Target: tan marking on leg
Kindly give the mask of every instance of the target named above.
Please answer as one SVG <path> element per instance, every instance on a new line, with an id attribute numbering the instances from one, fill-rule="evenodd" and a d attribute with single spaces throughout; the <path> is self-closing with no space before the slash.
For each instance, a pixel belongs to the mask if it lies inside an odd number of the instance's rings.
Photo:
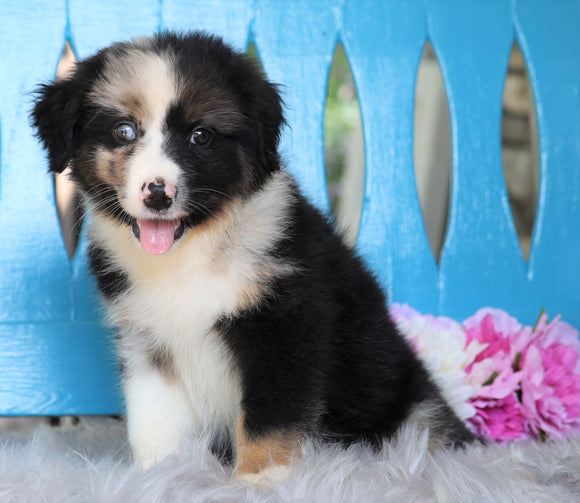
<path id="1" fill-rule="evenodd" d="M 299 456 L 301 435 L 297 431 L 279 432 L 272 432 L 258 438 L 252 438 L 245 432 L 243 414 L 241 414 L 237 425 L 235 438 L 236 446 L 236 474 L 238 477 L 248 474 L 256 474 L 273 465 L 284 466 L 289 465 L 293 459 Z"/>

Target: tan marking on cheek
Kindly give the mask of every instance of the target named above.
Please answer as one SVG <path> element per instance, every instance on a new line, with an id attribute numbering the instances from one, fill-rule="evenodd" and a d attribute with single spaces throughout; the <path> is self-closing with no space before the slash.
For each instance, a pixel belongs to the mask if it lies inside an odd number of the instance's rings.
<path id="1" fill-rule="evenodd" d="M 129 156 L 129 152 L 122 150 L 113 150 L 102 149 L 96 152 L 94 169 L 98 178 L 104 182 L 116 187 L 123 187 L 126 183 L 126 172 L 124 168 Z"/>
<path id="2" fill-rule="evenodd" d="M 285 466 L 290 464 L 292 460 L 298 457 L 300 453 L 300 443 L 303 436 L 296 431 L 280 432 L 273 432 L 257 438 L 251 438 L 246 432 L 243 424 L 245 416 L 241 413 L 236 429 L 235 439 L 236 449 L 236 473 L 239 475 L 251 473 L 258 473 L 272 465 Z"/>

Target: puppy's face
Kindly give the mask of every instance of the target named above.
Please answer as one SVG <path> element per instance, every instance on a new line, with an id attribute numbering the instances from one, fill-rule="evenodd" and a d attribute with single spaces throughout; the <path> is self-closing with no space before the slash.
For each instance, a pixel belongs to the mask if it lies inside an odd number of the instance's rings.
<path id="1" fill-rule="evenodd" d="M 130 43 L 116 44 L 79 63 L 75 73 L 67 80 L 41 87 L 33 113 L 34 125 L 49 154 L 51 171 L 61 172 L 69 163 L 73 178 L 84 193 L 90 208 L 132 231 L 146 253 L 156 254 L 166 253 L 187 230 L 209 219 L 219 217 L 220 210 L 234 199 L 245 197 L 260 187 L 270 172 L 279 169 L 277 146 L 282 118 L 280 99 L 274 86 L 267 82 L 251 60 L 227 47 L 219 39 L 197 34 L 183 36 L 166 34 Z"/>

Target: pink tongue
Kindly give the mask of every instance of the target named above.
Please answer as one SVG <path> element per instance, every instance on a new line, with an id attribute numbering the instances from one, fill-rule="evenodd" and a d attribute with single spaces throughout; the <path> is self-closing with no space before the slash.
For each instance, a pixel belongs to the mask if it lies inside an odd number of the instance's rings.
<path id="1" fill-rule="evenodd" d="M 146 253 L 158 255 L 163 254 L 169 251 L 174 243 L 175 225 L 174 221 L 139 219 L 137 221 L 140 231 L 140 241 L 142 248 Z"/>

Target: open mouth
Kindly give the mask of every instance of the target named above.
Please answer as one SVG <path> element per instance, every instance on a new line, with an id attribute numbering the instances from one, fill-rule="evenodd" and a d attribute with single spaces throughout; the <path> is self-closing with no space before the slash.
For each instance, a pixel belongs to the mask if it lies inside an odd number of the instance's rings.
<path id="1" fill-rule="evenodd" d="M 159 255 L 166 253 L 171 249 L 175 241 L 184 235 L 185 225 L 182 219 L 169 220 L 159 219 L 146 219 L 136 218 L 132 224 L 132 229 L 135 236 L 139 241 L 143 250 L 148 254 Z"/>

